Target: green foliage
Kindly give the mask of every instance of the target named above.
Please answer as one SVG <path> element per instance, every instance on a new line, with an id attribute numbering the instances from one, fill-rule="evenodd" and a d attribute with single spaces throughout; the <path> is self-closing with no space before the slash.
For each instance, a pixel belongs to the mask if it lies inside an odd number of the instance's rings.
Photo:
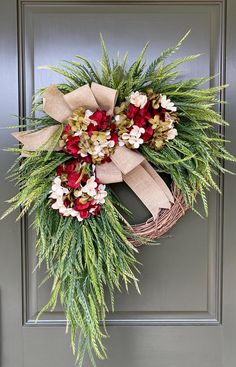
<path id="1" fill-rule="evenodd" d="M 136 269 L 136 262 L 132 245 L 127 239 L 130 234 L 129 229 L 122 226 L 119 213 L 112 203 L 111 197 L 107 201 L 101 215 L 85 220 L 82 224 L 72 217 L 59 217 L 46 201 L 39 207 L 36 214 L 35 225 L 38 236 L 37 248 L 39 264 L 46 260 L 48 276 L 54 278 L 51 296 L 49 302 L 42 310 L 40 314 L 48 309 L 54 310 L 59 298 L 65 313 L 68 327 L 71 333 L 71 343 L 73 352 L 77 354 L 77 360 L 81 366 L 86 349 L 93 362 L 93 354 L 102 359 L 106 358 L 106 352 L 102 341 L 107 335 L 105 327 L 105 316 L 108 308 L 104 293 L 105 287 L 109 289 L 112 305 L 113 303 L 115 289 L 121 290 L 121 283 L 124 282 L 127 288 L 130 283 L 135 284 L 138 290 L 136 275 L 132 272 Z M 81 331 L 81 336 L 77 345 L 77 339 L 78 327 Z"/>
<path id="2" fill-rule="evenodd" d="M 107 335 L 105 328 L 105 316 L 108 308 L 104 293 L 106 287 L 110 294 L 112 310 L 114 306 L 114 293 L 116 289 L 120 290 L 123 282 L 127 290 L 130 283 L 134 284 L 138 290 L 137 277 L 137 262 L 134 257 L 135 249 L 130 241 L 137 238 L 133 234 L 130 226 L 116 208 L 116 200 L 110 192 L 102 211 L 99 216 L 86 219 L 81 223 L 76 218 L 60 216 L 57 211 L 52 209 L 48 197 L 57 166 L 71 157 L 62 153 L 51 152 L 49 157 L 47 152 L 38 151 L 32 154 L 26 159 L 21 160 L 21 164 L 12 168 L 9 178 L 15 180 L 20 190 L 18 194 L 8 201 L 11 205 L 4 216 L 21 206 L 21 216 L 30 210 L 30 214 L 35 211 L 35 219 L 34 224 L 37 234 L 37 245 L 38 267 L 45 261 L 47 268 L 47 279 L 52 278 L 53 284 L 50 299 L 40 313 L 38 317 L 47 309 L 53 310 L 59 300 L 62 304 L 67 320 L 67 325 L 70 330 L 72 350 L 76 355 L 78 363 L 82 365 L 85 350 L 89 353 L 90 359 L 94 361 L 93 354 L 102 359 L 106 357 L 106 352 L 102 341 Z M 81 333 L 78 344 L 77 339 L 78 329 Z"/>
<path id="3" fill-rule="evenodd" d="M 69 66 L 63 63 L 62 68 L 46 67 L 63 75 L 69 83 L 58 86 L 65 92 L 71 88 L 76 88 L 86 83 L 96 82 L 118 90 L 118 105 L 133 91 L 143 91 L 147 88 L 153 88 L 155 92 L 165 94 L 171 99 L 177 107 L 178 116 L 181 120 L 177 126 L 178 136 L 172 141 L 168 142 L 162 150 L 155 152 L 146 145 L 142 145 L 140 149 L 145 156 L 155 167 L 158 171 L 170 174 L 178 189 L 182 191 L 186 201 L 191 208 L 195 210 L 196 197 L 199 193 L 207 216 L 208 209 L 205 192 L 212 188 L 219 190 L 214 178 L 221 172 L 225 172 L 223 165 L 223 160 L 231 160 L 235 162 L 235 158 L 226 151 L 224 138 L 222 136 L 223 126 L 227 124 L 219 113 L 215 111 L 214 107 L 222 103 L 219 99 L 219 95 L 226 85 L 201 89 L 202 85 L 211 81 L 213 77 L 196 78 L 185 80 L 180 80 L 181 75 L 177 68 L 184 63 L 193 61 L 201 55 L 197 54 L 177 59 L 167 64 L 166 59 L 177 51 L 188 35 L 190 30 L 175 46 L 164 51 L 147 67 L 144 58 L 148 43 L 129 69 L 126 64 L 127 53 L 120 62 L 119 52 L 115 58 L 110 60 L 104 41 L 101 35 L 102 54 L 100 71 L 96 66 L 80 56 L 76 56 L 81 62 L 70 62 Z M 41 105 L 39 99 L 36 107 Z M 214 125 L 218 125 L 217 130 Z"/>
<path id="4" fill-rule="evenodd" d="M 55 171 L 58 165 L 71 158 L 68 155 L 52 152 L 49 157 L 47 153 L 39 151 L 31 154 L 27 159 L 19 158 L 19 164 L 14 165 L 7 179 L 14 180 L 20 191 L 12 198 L 6 201 L 11 204 L 9 208 L 2 217 L 3 218 L 19 207 L 21 207 L 21 213 L 18 219 L 21 217 L 31 208 L 31 212 L 38 208 L 47 198 L 52 184 L 52 179 L 55 175 Z M 47 161 L 44 160 L 47 155 L 48 157 Z"/>
<path id="5" fill-rule="evenodd" d="M 47 278 L 54 279 L 50 299 L 41 312 L 39 316 L 47 309 L 53 310 L 59 300 L 63 307 L 71 334 L 71 345 L 81 367 L 86 350 L 94 366 L 95 364 L 94 355 L 102 359 L 107 357 L 102 339 L 107 336 L 105 325 L 105 316 L 108 308 L 104 290 L 109 289 L 112 307 L 114 306 L 114 290 L 121 290 L 122 282 L 127 287 L 132 282 L 138 290 L 136 275 L 137 266 L 131 241 L 133 237 L 131 228 L 118 211 L 116 199 L 110 190 L 100 215 L 78 222 L 76 218 L 59 216 L 50 206 L 48 197 L 56 167 L 70 158 L 67 154 L 52 151 L 58 140 L 61 133 L 59 129 L 53 137 L 50 151 L 46 152 L 42 149 L 29 155 L 26 159 L 19 158 L 10 173 L 9 178 L 15 181 L 19 188 L 19 193 L 8 201 L 11 205 L 4 216 L 21 206 L 21 217 L 28 211 L 35 212 L 35 226 L 37 234 L 38 267 L 45 261 L 47 268 Z M 212 78 L 197 78 L 179 81 L 179 74 L 177 67 L 183 63 L 192 61 L 200 55 L 195 55 L 177 59 L 170 63 L 165 62 L 168 57 L 177 51 L 189 32 L 174 47 L 165 50 L 147 67 L 144 58 L 148 43 L 136 60 L 128 69 L 127 64 L 127 54 L 120 60 L 119 52 L 112 60 L 108 55 L 104 41 L 101 35 L 102 56 L 98 67 L 81 56 L 76 56 L 76 61 L 65 62 L 58 67 L 47 66 L 51 70 L 64 76 L 65 82 L 57 86 L 63 93 L 67 93 L 85 84 L 95 82 L 118 90 L 118 104 L 124 101 L 131 91 L 143 91 L 147 88 L 153 88 L 155 92 L 166 94 L 176 104 L 179 121 L 177 125 L 178 135 L 174 140 L 167 142 L 163 149 L 157 152 L 143 144 L 140 149 L 142 153 L 154 166 L 158 171 L 170 174 L 178 189 L 182 191 L 187 204 L 194 209 L 197 193 L 201 196 L 206 215 L 207 209 L 206 191 L 212 188 L 219 190 L 213 176 L 225 171 L 222 160 L 236 160 L 226 150 L 224 146 L 225 142 L 222 136 L 222 127 L 226 124 L 221 116 L 212 108 L 219 103 L 219 94 L 225 86 L 201 89 L 202 84 L 209 82 Z M 32 115 L 23 119 L 22 126 L 38 129 L 56 123 L 48 116 L 36 118 Z M 35 94 L 33 101 L 33 112 L 42 109 L 42 95 L 44 88 Z M 16 152 L 21 150 L 15 148 L 10 150 Z M 77 340 L 78 330 L 82 332 Z M 218 130 L 214 129 L 217 123 Z"/>

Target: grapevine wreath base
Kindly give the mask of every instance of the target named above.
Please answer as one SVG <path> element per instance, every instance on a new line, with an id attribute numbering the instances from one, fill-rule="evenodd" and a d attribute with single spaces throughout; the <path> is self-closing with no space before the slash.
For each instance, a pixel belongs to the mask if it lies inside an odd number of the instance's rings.
<path id="1" fill-rule="evenodd" d="M 211 188 L 220 191 L 213 177 L 219 173 L 226 173 L 222 160 L 236 160 L 225 148 L 225 141 L 220 129 L 226 122 L 213 108 L 219 101 L 218 94 L 225 86 L 202 89 L 202 84 L 209 82 L 211 78 L 180 79 L 177 67 L 185 62 L 195 60 L 199 55 L 185 57 L 166 63 L 166 58 L 178 50 L 187 33 L 177 45 L 164 51 L 147 67 L 144 57 L 146 47 L 129 68 L 126 64 L 127 55 L 120 61 L 118 53 L 111 61 L 102 38 L 102 56 L 99 67 L 78 55 L 77 60 L 63 63 L 61 67 L 46 67 L 66 78 L 63 83 L 38 90 L 34 98 L 32 116 L 23 118 L 20 131 L 12 134 L 22 145 L 9 150 L 20 154 L 10 172 L 10 178 L 15 181 L 19 188 L 18 194 L 9 200 L 10 207 L 3 216 L 21 207 L 21 215 L 34 213 L 34 225 L 37 236 L 36 246 L 39 266 L 45 262 L 47 271 L 46 279 L 52 279 L 52 288 L 49 300 L 37 317 L 47 310 L 54 310 L 58 302 L 62 304 L 71 338 L 71 348 L 80 367 L 86 353 L 94 366 L 96 357 L 103 359 L 108 358 L 103 340 L 107 335 L 105 322 L 108 309 L 107 290 L 110 298 L 113 311 L 115 291 L 133 284 L 139 292 L 137 275 L 139 263 L 136 258 L 137 247 L 154 241 L 168 232 L 189 208 L 196 212 L 196 204 L 199 198 L 206 215 L 208 214 L 207 193 Z M 112 183 L 125 182 L 150 212 L 150 219 L 144 223 L 131 226 L 125 218 L 129 211 L 114 192 Z M 171 186 L 166 184 L 161 176 L 170 178 Z"/>
<path id="2" fill-rule="evenodd" d="M 159 214 L 159 216 L 156 220 L 152 217 L 145 222 L 137 225 L 132 225 L 133 232 L 137 235 L 151 240 L 155 240 L 160 238 L 170 230 L 176 223 L 186 212 L 189 208 L 184 199 L 183 195 L 180 190 L 177 190 L 176 186 L 172 184 L 172 193 L 174 198 L 174 202 L 170 209 L 162 209 Z M 137 248 L 141 245 L 139 241 L 131 241 Z"/>

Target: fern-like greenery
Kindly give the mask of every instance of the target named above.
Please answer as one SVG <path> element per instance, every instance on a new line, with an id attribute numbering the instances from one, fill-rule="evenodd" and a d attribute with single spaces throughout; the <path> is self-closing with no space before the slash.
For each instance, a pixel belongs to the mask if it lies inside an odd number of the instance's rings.
<path id="1" fill-rule="evenodd" d="M 192 61 L 200 56 L 199 54 L 182 57 L 167 64 L 166 59 L 177 51 L 190 32 L 187 32 L 177 45 L 164 51 L 147 67 L 144 57 L 148 44 L 144 48 L 139 56 L 128 69 L 127 64 L 127 53 L 121 61 L 118 52 L 114 59 L 110 60 L 104 41 L 101 35 L 102 55 L 99 69 L 92 63 L 77 54 L 77 61 L 65 62 L 58 67 L 50 66 L 45 67 L 64 76 L 66 82 L 57 86 L 64 93 L 70 92 L 86 83 L 96 82 L 118 90 L 118 105 L 133 91 L 144 91 L 148 88 L 152 88 L 155 92 L 165 94 L 170 97 L 176 106 L 180 120 L 177 126 L 178 136 L 166 145 L 164 149 L 156 152 L 146 145 L 142 145 L 140 150 L 147 160 L 153 164 L 157 171 L 166 173 L 170 175 L 177 188 L 183 192 L 186 203 L 194 210 L 198 193 L 202 200 L 206 216 L 208 209 L 206 194 L 209 189 L 213 188 L 220 191 L 214 178 L 221 172 L 226 173 L 223 164 L 224 159 L 235 161 L 235 157 L 228 153 L 225 147 L 225 141 L 222 134 L 223 128 L 226 123 L 219 113 L 213 108 L 224 102 L 220 101 L 219 95 L 226 85 L 202 89 L 202 85 L 209 82 L 214 77 L 205 77 L 179 81 L 181 74 L 176 68 L 184 63 Z M 41 96 L 43 89 L 36 94 L 34 101 L 34 109 L 40 108 L 42 104 Z"/>
<path id="2" fill-rule="evenodd" d="M 15 166 L 11 169 L 10 178 L 16 181 L 20 192 L 9 201 L 10 207 L 6 214 L 20 206 L 22 208 L 21 215 L 35 211 L 35 226 L 37 233 L 38 266 L 45 261 L 47 268 L 47 277 L 54 279 L 49 303 L 44 307 L 39 316 L 47 309 L 54 309 L 59 299 L 63 307 L 71 334 L 72 348 L 77 355 L 78 364 L 82 365 L 84 355 L 87 350 L 93 365 L 95 365 L 94 354 L 101 359 L 107 357 L 102 338 L 106 336 L 105 321 L 107 302 L 104 295 L 104 289 L 108 288 L 111 298 L 111 304 L 114 305 L 114 289 L 120 289 L 122 282 L 135 284 L 138 290 L 136 275 L 137 265 L 132 244 L 132 230 L 117 209 L 117 203 L 111 190 L 100 215 L 78 222 L 75 218 L 59 216 L 50 206 L 48 197 L 56 167 L 71 158 L 63 153 L 53 152 L 53 144 L 57 143 L 60 132 L 56 132 L 51 149 L 46 153 L 42 149 L 31 154 L 25 159 L 20 158 Z M 144 59 L 147 44 L 139 56 L 129 68 L 126 64 L 127 53 L 121 61 L 118 53 L 114 59 L 109 58 L 102 36 L 101 39 L 102 55 L 99 67 L 80 56 L 76 56 L 76 61 L 65 62 L 59 67 L 48 66 L 47 68 L 64 76 L 65 82 L 57 87 L 64 93 L 68 93 L 85 84 L 95 82 L 118 90 L 118 105 L 133 91 L 144 91 L 151 87 L 155 92 L 165 94 L 172 100 L 177 107 L 179 122 L 177 126 L 178 136 L 173 140 L 168 142 L 162 150 L 155 151 L 143 144 L 140 149 L 142 153 L 157 171 L 168 173 L 179 190 L 183 192 L 186 203 L 194 209 L 197 193 L 201 198 L 207 215 L 207 206 L 206 191 L 212 188 L 219 190 L 214 178 L 219 172 L 226 172 L 221 161 L 225 159 L 236 161 L 226 150 L 224 138 L 215 128 L 215 124 L 221 127 L 226 124 L 222 117 L 212 108 L 219 103 L 219 93 L 225 86 L 201 89 L 202 85 L 212 78 L 196 78 L 179 82 L 179 73 L 176 68 L 183 63 L 194 60 L 198 55 L 181 58 L 166 64 L 166 58 L 177 51 L 188 34 L 188 32 L 175 47 L 164 50 L 148 67 Z M 22 126 L 31 127 L 36 129 L 56 123 L 51 117 L 46 116 L 38 118 L 32 117 L 22 119 Z M 35 94 L 33 101 L 33 112 L 42 108 L 42 89 Z M 81 337 L 77 340 L 78 330 L 81 330 Z M 21 149 L 11 149 L 17 153 Z"/>

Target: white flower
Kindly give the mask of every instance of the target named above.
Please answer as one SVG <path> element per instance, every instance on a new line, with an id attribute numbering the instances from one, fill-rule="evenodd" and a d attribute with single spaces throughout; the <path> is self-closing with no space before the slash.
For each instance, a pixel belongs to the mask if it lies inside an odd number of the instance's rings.
<path id="1" fill-rule="evenodd" d="M 128 133 L 123 133 L 122 136 L 122 140 L 127 140 L 129 144 L 134 145 L 132 146 L 136 149 L 138 149 L 140 145 L 144 142 L 142 138 L 140 138 L 141 136 L 141 134 L 145 133 L 145 129 L 143 128 L 138 127 L 137 125 L 133 125 L 133 126 L 130 132 Z M 119 143 L 120 146 L 125 145 Z"/>
<path id="2" fill-rule="evenodd" d="M 134 125 L 133 126 L 131 132 L 130 130 L 130 134 L 131 136 L 140 137 L 141 135 L 141 134 L 145 133 L 145 129 L 143 128 L 138 127 L 140 126 Z"/>
<path id="3" fill-rule="evenodd" d="M 82 190 L 75 190 L 74 192 L 74 196 L 77 198 L 81 196 L 82 194 Z"/>
<path id="4" fill-rule="evenodd" d="M 59 176 L 55 177 L 53 181 L 51 194 L 49 196 L 50 198 L 55 199 L 55 202 L 51 205 L 52 209 L 58 210 L 59 212 L 65 216 L 67 216 L 71 215 L 70 210 L 72 209 L 70 208 L 66 208 L 64 204 L 63 197 L 64 194 L 68 194 L 69 192 L 69 190 L 68 189 L 61 186 L 61 180 Z"/>
<path id="5" fill-rule="evenodd" d="M 174 112 L 178 109 L 174 106 L 174 103 L 169 99 L 167 99 L 166 95 L 164 95 L 160 94 L 159 102 L 161 105 L 161 107 Z"/>
<path id="6" fill-rule="evenodd" d="M 141 144 L 143 144 L 143 139 L 140 138 L 138 139 L 134 137 L 129 139 L 130 144 L 134 146 L 135 149 L 138 149 Z"/>
<path id="7" fill-rule="evenodd" d="M 118 141 L 119 146 L 124 146 L 125 144 L 125 142 L 123 140 L 119 139 L 119 143 Z M 124 132 L 123 136 L 125 134 Z"/>
<path id="8" fill-rule="evenodd" d="M 99 184 L 98 188 L 98 192 L 97 193 L 94 197 L 94 200 L 95 198 L 97 204 L 104 204 L 105 202 L 105 198 L 107 195 L 107 191 L 105 189 L 106 186 L 102 184 Z"/>
<path id="9" fill-rule="evenodd" d="M 69 210 L 69 212 L 70 216 L 75 217 L 77 217 L 78 213 L 78 211 L 77 211 L 72 208 L 68 208 Z"/>
<path id="10" fill-rule="evenodd" d="M 61 185 L 61 178 L 58 176 L 56 176 L 53 181 L 54 184 L 57 185 Z"/>
<path id="11" fill-rule="evenodd" d="M 110 142 L 109 140 L 107 145 L 109 148 L 113 148 L 115 145 L 115 141 L 114 140 L 110 140 Z"/>
<path id="12" fill-rule="evenodd" d="M 72 208 L 67 208 L 64 206 L 60 208 L 59 211 L 64 216 L 68 217 L 69 216 L 75 217 L 79 220 L 77 221 L 82 221 L 83 219 L 80 215 L 78 211 L 77 211 Z"/>
<path id="13" fill-rule="evenodd" d="M 168 130 L 167 135 L 167 140 L 166 138 L 167 142 L 169 140 L 173 140 L 178 134 L 177 130 L 175 128 L 171 128 L 173 129 Z"/>
<path id="14" fill-rule="evenodd" d="M 63 201 L 62 198 L 57 198 L 57 200 L 52 204 L 52 208 L 56 210 L 59 210 L 64 207 Z"/>
<path id="15" fill-rule="evenodd" d="M 82 192 L 86 193 L 90 196 L 93 197 L 95 196 L 97 192 L 96 189 L 98 185 L 96 181 L 95 183 L 95 176 L 93 176 L 87 180 L 86 185 L 82 188 Z"/>
<path id="16" fill-rule="evenodd" d="M 91 120 L 90 117 L 94 112 L 92 112 L 92 111 L 88 109 L 88 110 L 85 111 L 84 121 L 88 126 L 91 122 L 93 125 L 97 125 L 97 122 L 95 120 Z"/>
<path id="17" fill-rule="evenodd" d="M 70 208 L 66 208 L 63 204 L 63 206 L 59 208 L 59 213 L 62 214 L 64 215 L 62 216 L 70 216 Z"/>
<path id="18" fill-rule="evenodd" d="M 112 148 L 115 146 L 115 142 L 112 140 L 110 140 L 110 132 L 107 132 L 106 134 L 107 136 L 107 140 L 103 142 L 99 141 L 101 140 L 96 140 L 93 142 L 93 146 L 90 147 L 92 148 L 87 150 L 88 153 L 93 156 L 97 156 L 102 158 L 105 156 L 105 152 L 104 148 Z M 81 155 L 82 157 L 82 154 Z"/>
<path id="19" fill-rule="evenodd" d="M 90 110 L 88 108 L 85 112 L 85 117 L 88 118 L 94 113 Z"/>
<path id="20" fill-rule="evenodd" d="M 53 181 L 52 187 L 52 191 L 56 191 L 61 188 L 61 181 L 60 177 L 56 176 Z"/>
<path id="21" fill-rule="evenodd" d="M 78 221 L 80 222 L 83 221 L 83 217 L 82 219 L 79 213 L 77 213 L 77 217 L 76 215 Z"/>
<path id="22" fill-rule="evenodd" d="M 96 170 L 96 165 L 94 164 L 92 164 L 92 172 L 94 173 Z"/>
<path id="23" fill-rule="evenodd" d="M 89 149 L 88 152 L 89 154 L 101 157 L 104 157 L 104 153 L 103 149 L 106 144 L 102 144 L 98 141 L 96 140 L 93 145 L 92 149 Z"/>
<path id="24" fill-rule="evenodd" d="M 56 199 L 62 195 L 57 195 L 56 192 L 50 192 L 52 193 L 48 196 L 51 197 L 49 198 Z"/>
<path id="25" fill-rule="evenodd" d="M 147 101 L 147 96 L 139 93 L 137 90 L 136 92 L 132 92 L 130 96 L 130 103 L 136 106 L 137 107 L 143 108 L 146 105 Z"/>
<path id="26" fill-rule="evenodd" d="M 81 136 L 83 132 L 83 130 L 81 129 L 79 130 L 77 130 L 74 134 L 74 136 Z"/>
<path id="27" fill-rule="evenodd" d="M 60 177 L 56 176 L 53 181 L 51 193 L 50 197 L 54 199 L 57 199 L 57 197 L 61 197 L 64 195 L 62 194 L 66 194 L 70 191 L 68 189 L 61 186 L 61 181 Z"/>

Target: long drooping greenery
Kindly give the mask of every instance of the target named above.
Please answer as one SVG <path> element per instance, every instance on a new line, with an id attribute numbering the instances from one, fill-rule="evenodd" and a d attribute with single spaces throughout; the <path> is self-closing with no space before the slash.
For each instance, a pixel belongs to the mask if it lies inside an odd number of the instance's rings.
<path id="1" fill-rule="evenodd" d="M 82 364 L 84 353 L 88 351 L 91 361 L 95 364 L 93 352 L 101 359 L 106 358 L 106 352 L 101 339 L 106 338 L 105 317 L 108 310 L 107 303 L 104 294 L 104 287 L 108 288 L 110 293 L 112 309 L 114 305 L 114 289 L 121 290 L 121 283 L 125 281 L 126 289 L 131 282 L 138 288 L 137 281 L 135 274 L 136 264 L 133 247 L 127 238 L 131 232 L 122 226 L 120 214 L 108 198 L 104 209 L 100 215 L 82 223 L 71 217 L 58 217 L 45 201 L 38 209 L 36 215 L 35 225 L 38 236 L 37 244 L 39 263 L 46 261 L 48 272 L 48 276 L 53 278 L 52 294 L 48 303 L 42 310 L 41 314 L 48 308 L 53 310 L 59 299 L 64 310 L 68 326 L 71 332 L 71 341 L 72 349 L 77 355 L 77 360 Z M 76 346 L 76 338 L 79 327 L 81 331 L 81 338 Z M 102 321 L 103 327 L 99 326 Z"/>
<path id="2" fill-rule="evenodd" d="M 138 290 L 136 275 L 137 265 L 132 244 L 133 233 L 131 228 L 119 212 L 115 198 L 111 191 L 100 215 L 95 217 L 91 217 L 80 223 L 74 218 L 60 216 L 50 207 L 48 197 L 56 167 L 71 158 L 63 153 L 53 152 L 53 147 L 59 139 L 60 130 L 53 136 L 52 147 L 47 153 L 42 149 L 29 155 L 26 159 L 22 159 L 11 169 L 10 178 L 16 181 L 20 192 L 9 201 L 10 207 L 6 215 L 18 207 L 22 207 L 21 216 L 28 211 L 35 212 L 35 226 L 37 233 L 38 266 L 45 261 L 47 266 L 47 277 L 54 279 L 50 300 L 40 314 L 48 309 L 54 309 L 59 299 L 62 304 L 71 333 L 72 349 L 77 355 L 78 362 L 81 366 L 86 350 L 95 366 L 94 354 L 100 358 L 106 358 L 106 353 L 102 340 L 106 336 L 105 319 L 107 304 L 104 294 L 104 289 L 109 288 L 112 306 L 115 289 L 120 289 L 122 282 L 135 284 Z M 179 73 L 176 68 L 183 63 L 194 60 L 198 55 L 181 58 L 169 63 L 164 60 L 177 51 L 188 34 L 188 32 L 176 46 L 163 52 L 147 67 L 144 58 L 147 45 L 132 66 L 127 67 L 127 55 L 120 61 L 119 54 L 111 61 L 101 36 L 102 56 L 99 67 L 80 56 L 74 61 L 65 63 L 60 67 L 47 67 L 64 76 L 65 82 L 57 87 L 65 94 L 87 83 L 95 82 L 118 90 L 118 105 L 133 91 L 144 91 L 148 88 L 169 96 L 177 107 L 179 122 L 177 127 L 178 135 L 174 140 L 168 142 L 162 150 L 156 152 L 144 144 L 140 149 L 142 153 L 154 166 L 158 171 L 168 173 L 176 185 L 183 193 L 187 204 L 194 209 L 197 193 L 201 196 L 207 214 L 206 191 L 212 188 L 219 190 L 214 178 L 219 172 L 225 172 L 222 159 L 235 160 L 225 149 L 223 136 L 215 128 L 215 124 L 220 127 L 226 124 L 221 116 L 212 108 L 219 103 L 219 93 L 225 86 L 201 89 L 202 84 L 209 82 L 211 78 L 197 78 L 179 81 Z M 22 118 L 22 126 L 39 128 L 56 123 L 50 116 Z M 33 112 L 41 109 L 43 90 L 39 90 L 33 99 Z M 77 339 L 78 329 L 81 329 L 81 338 Z M 21 149 L 11 149 L 17 153 Z"/>
<path id="3" fill-rule="evenodd" d="M 59 300 L 65 312 L 68 327 L 71 332 L 71 343 L 73 352 L 77 354 L 78 365 L 82 365 L 85 350 L 89 353 L 90 360 L 94 363 L 93 351 L 100 358 L 106 358 L 106 352 L 101 339 L 106 338 L 105 317 L 108 308 L 104 293 L 105 286 L 109 290 L 112 309 L 114 305 L 114 291 L 121 288 L 123 282 L 128 290 L 129 283 L 134 283 L 138 291 L 138 285 L 136 275 L 138 271 L 137 264 L 134 254 L 136 250 L 130 241 L 137 238 L 133 234 L 130 226 L 116 208 L 118 204 L 112 192 L 110 192 L 101 214 L 79 223 L 76 218 L 59 216 L 51 207 L 48 198 L 56 167 L 71 158 L 70 156 L 60 153 L 51 152 L 50 156 L 45 159 L 48 153 L 36 151 L 33 155 L 23 160 L 21 164 L 12 169 L 9 178 L 14 179 L 20 189 L 18 194 L 13 198 L 9 200 L 11 206 L 4 216 L 21 206 L 21 216 L 28 211 L 35 212 L 35 219 L 34 224 L 37 234 L 37 243 L 38 267 L 45 261 L 47 268 L 47 278 L 53 278 L 53 284 L 50 299 L 38 316 L 48 309 L 53 310 Z M 79 328 L 82 332 L 77 346 L 76 341 Z M 99 327 L 101 321 L 103 326 Z"/>

